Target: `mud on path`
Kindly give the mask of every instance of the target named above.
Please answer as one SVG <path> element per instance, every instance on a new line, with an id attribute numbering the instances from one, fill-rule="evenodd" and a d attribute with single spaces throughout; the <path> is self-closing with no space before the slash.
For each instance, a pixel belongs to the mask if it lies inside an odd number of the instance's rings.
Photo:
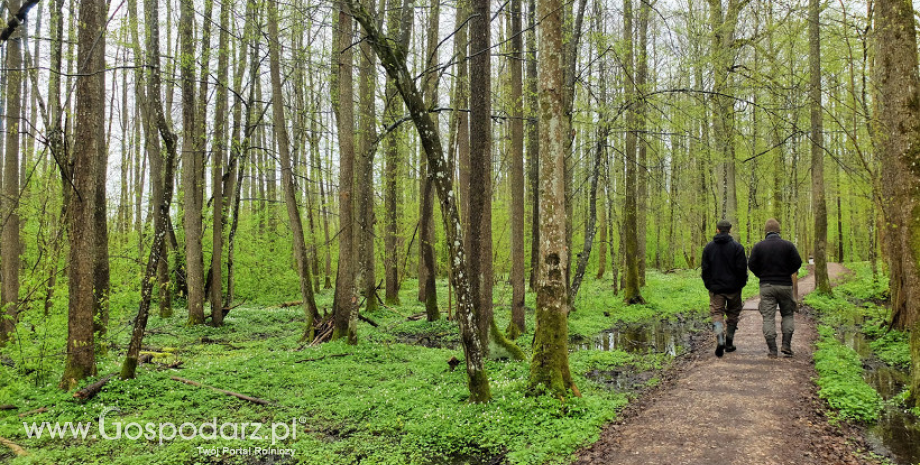
<path id="1" fill-rule="evenodd" d="M 796 331 L 793 340 L 794 356 L 769 359 L 762 332 L 762 318 L 757 310 L 758 298 L 746 300 L 735 338 L 736 352 L 726 354 L 720 359 L 714 355 L 714 338 L 699 347 L 693 358 L 677 368 L 659 389 L 645 395 L 622 412 L 621 419 L 604 430 L 598 442 L 579 452 L 576 464 L 851 464 L 871 463 L 853 453 L 867 449 L 860 434 L 853 429 L 831 427 L 822 413 L 823 405 L 811 380 L 816 375 L 812 361 L 813 343 L 816 337 L 815 324 L 807 315 L 795 313 Z M 815 290 L 814 278 L 811 274 L 799 282 L 799 297 Z M 830 263 L 829 270 L 832 280 L 848 271 L 842 265 Z M 780 317 L 777 311 L 777 330 Z"/>

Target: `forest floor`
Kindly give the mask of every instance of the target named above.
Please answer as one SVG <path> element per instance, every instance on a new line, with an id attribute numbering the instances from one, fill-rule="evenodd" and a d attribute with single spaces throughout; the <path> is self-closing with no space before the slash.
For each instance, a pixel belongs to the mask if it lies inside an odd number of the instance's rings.
<path id="1" fill-rule="evenodd" d="M 876 463 L 864 453 L 868 448 L 858 430 L 845 425 L 831 426 L 824 413 L 825 407 L 812 380 L 817 376 L 812 360 L 813 344 L 816 338 L 815 321 L 801 310 L 795 314 L 796 330 L 793 340 L 794 356 L 769 359 L 762 333 L 762 318 L 757 309 L 759 298 L 755 297 L 745 302 L 735 341 L 738 350 L 718 359 L 714 354 L 714 340 L 703 341 L 693 357 L 672 372 L 670 378 L 623 410 L 617 421 L 602 432 L 600 440 L 578 454 L 578 464 L 640 464 L 659 463 L 682 464 L 847 464 Z M 799 298 L 811 292 L 815 287 L 813 273 L 799 281 Z M 828 266 L 833 281 L 849 271 L 842 265 L 832 263 Z M 777 312 L 777 329 L 780 317 Z"/>

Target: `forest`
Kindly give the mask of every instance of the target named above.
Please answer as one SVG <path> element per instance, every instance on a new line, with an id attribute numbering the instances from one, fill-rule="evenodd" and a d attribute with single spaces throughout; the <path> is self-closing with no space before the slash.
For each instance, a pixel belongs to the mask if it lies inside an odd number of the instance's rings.
<path id="1" fill-rule="evenodd" d="M 779 401 L 793 412 L 794 392 L 805 393 L 814 422 L 780 431 L 834 447 L 765 445 L 789 463 L 915 463 L 920 461 L 920 69 L 914 4 L 895 0 L 332 0 L 3 0 L 0 41 L 0 463 L 332 463 L 460 464 L 635 463 L 667 463 L 712 446 L 701 436 L 647 456 L 629 449 L 629 436 L 662 438 L 683 433 L 663 419 L 649 419 L 666 398 L 692 405 L 680 384 L 708 374 L 727 379 L 791 370 L 792 391 Z M 713 359 L 708 293 L 700 277 L 702 253 L 722 219 L 747 252 L 761 240 L 772 217 L 802 256 L 795 357 L 768 361 L 757 313 L 743 312 L 738 354 Z M 752 274 L 741 297 L 757 300 L 759 282 Z M 697 455 L 687 463 L 738 463 Z M 740 454 L 760 449 L 735 439 Z M 264 425 L 262 435 L 244 433 L 252 424 Z"/>

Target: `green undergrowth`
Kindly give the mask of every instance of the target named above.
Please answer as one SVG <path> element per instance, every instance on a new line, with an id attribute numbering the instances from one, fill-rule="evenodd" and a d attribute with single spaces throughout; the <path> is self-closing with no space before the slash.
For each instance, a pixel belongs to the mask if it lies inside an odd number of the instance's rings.
<path id="1" fill-rule="evenodd" d="M 14 459 L 6 448 L 0 448 L 0 459 L 19 464 L 78 464 L 91 463 L 183 464 L 187 463 L 436 464 L 500 460 L 514 464 L 568 463 L 577 449 L 597 440 L 600 431 L 635 395 L 635 391 L 619 391 L 586 375 L 592 371 L 653 373 L 670 365 L 671 355 L 589 350 L 571 352 L 570 366 L 583 398 L 528 397 L 526 390 L 530 363 L 505 360 L 496 350 L 487 362 L 493 397 L 489 404 L 469 404 L 463 363 L 452 371 L 447 362 L 453 357 L 463 360 L 456 323 L 442 318 L 435 322 L 406 318 L 423 312 L 414 281 L 407 280 L 400 295 L 402 306 L 384 306 L 364 315 L 379 326 L 359 322 L 359 343 L 353 347 L 337 341 L 313 347 L 300 344 L 304 318 L 301 307 L 243 306 L 231 310 L 222 328 L 185 326 L 186 314 L 181 308 L 170 319 L 151 315 L 143 350 L 155 356 L 153 362 L 139 366 L 137 380 L 113 380 L 91 401 L 81 402 L 56 387 L 61 375 L 66 338 L 66 302 L 60 301 L 47 317 L 37 311 L 24 315 L 18 327 L 17 340 L 0 351 L 0 404 L 12 404 L 16 409 L 0 412 L 0 435 L 24 447 L 31 455 Z M 695 270 L 666 274 L 650 271 L 644 294 L 647 305 L 627 307 L 609 289 L 609 283 L 587 279 L 570 320 L 570 334 L 593 336 L 617 324 L 706 317 L 707 295 Z M 159 427 L 161 423 L 223 424 L 262 423 L 264 439 L 196 437 L 192 439 L 102 439 L 97 419 L 105 411 L 108 436 L 115 433 L 115 424 Z M 97 356 L 100 377 L 117 371 L 124 356 L 136 302 L 120 295 L 113 303 L 107 353 Z M 92 422 L 87 438 L 51 438 L 47 429 L 41 438 L 28 436 L 23 424 Z M 231 455 L 222 448 L 243 448 L 254 454 L 256 447 L 271 447 L 270 424 L 293 425 L 298 433 L 276 441 L 274 447 L 294 449 L 295 456 Z M 508 326 L 510 287 L 500 283 L 495 290 L 495 314 L 499 328 Z M 172 375 L 270 401 L 271 405 L 259 405 L 171 379 Z M 527 330 L 516 342 L 529 355 L 534 331 L 533 293 L 527 293 Z M 334 291 L 327 289 L 317 295 L 321 312 L 330 311 Z M 448 290 L 445 282 L 438 282 L 439 303 L 446 308 Z M 20 419 L 16 414 L 42 407 L 49 410 Z M 659 379 L 650 374 L 644 385 L 655 385 Z M 181 369 L 169 369 L 166 365 L 181 360 Z M 296 300 L 295 295 L 284 295 L 277 302 Z"/>
<path id="2" fill-rule="evenodd" d="M 878 393 L 863 380 L 863 369 L 860 357 L 854 350 L 838 342 L 834 329 L 828 326 L 822 325 L 818 327 L 819 337 L 814 355 L 815 366 L 819 376 L 816 382 L 819 388 L 819 396 L 827 401 L 830 406 L 839 411 L 840 417 L 868 421 L 874 421 L 882 407 L 882 400 Z"/>
<path id="3" fill-rule="evenodd" d="M 841 417 L 874 422 L 883 406 L 882 397 L 864 379 L 863 363 L 868 360 L 877 360 L 898 369 L 908 369 L 910 362 L 909 334 L 887 327 L 891 311 L 885 306 L 888 296 L 888 282 L 885 276 L 873 276 L 868 263 L 851 263 L 846 266 L 854 272 L 846 276 L 844 282 L 835 288 L 832 295 L 809 294 L 805 299 L 805 303 L 817 311 L 820 323 L 817 349 L 814 355 L 818 374 L 819 395 L 827 400 L 831 407 L 838 409 Z M 890 400 L 895 403 L 903 394 Z"/>

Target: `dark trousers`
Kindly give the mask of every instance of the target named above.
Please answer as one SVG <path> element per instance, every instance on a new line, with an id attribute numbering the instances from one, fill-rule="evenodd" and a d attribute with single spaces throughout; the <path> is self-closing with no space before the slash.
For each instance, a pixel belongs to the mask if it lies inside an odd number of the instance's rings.
<path id="1" fill-rule="evenodd" d="M 710 291 L 710 310 L 711 318 L 713 323 L 720 323 L 724 321 L 729 326 L 737 326 L 743 305 L 740 291 L 733 293 L 715 293 Z"/>

